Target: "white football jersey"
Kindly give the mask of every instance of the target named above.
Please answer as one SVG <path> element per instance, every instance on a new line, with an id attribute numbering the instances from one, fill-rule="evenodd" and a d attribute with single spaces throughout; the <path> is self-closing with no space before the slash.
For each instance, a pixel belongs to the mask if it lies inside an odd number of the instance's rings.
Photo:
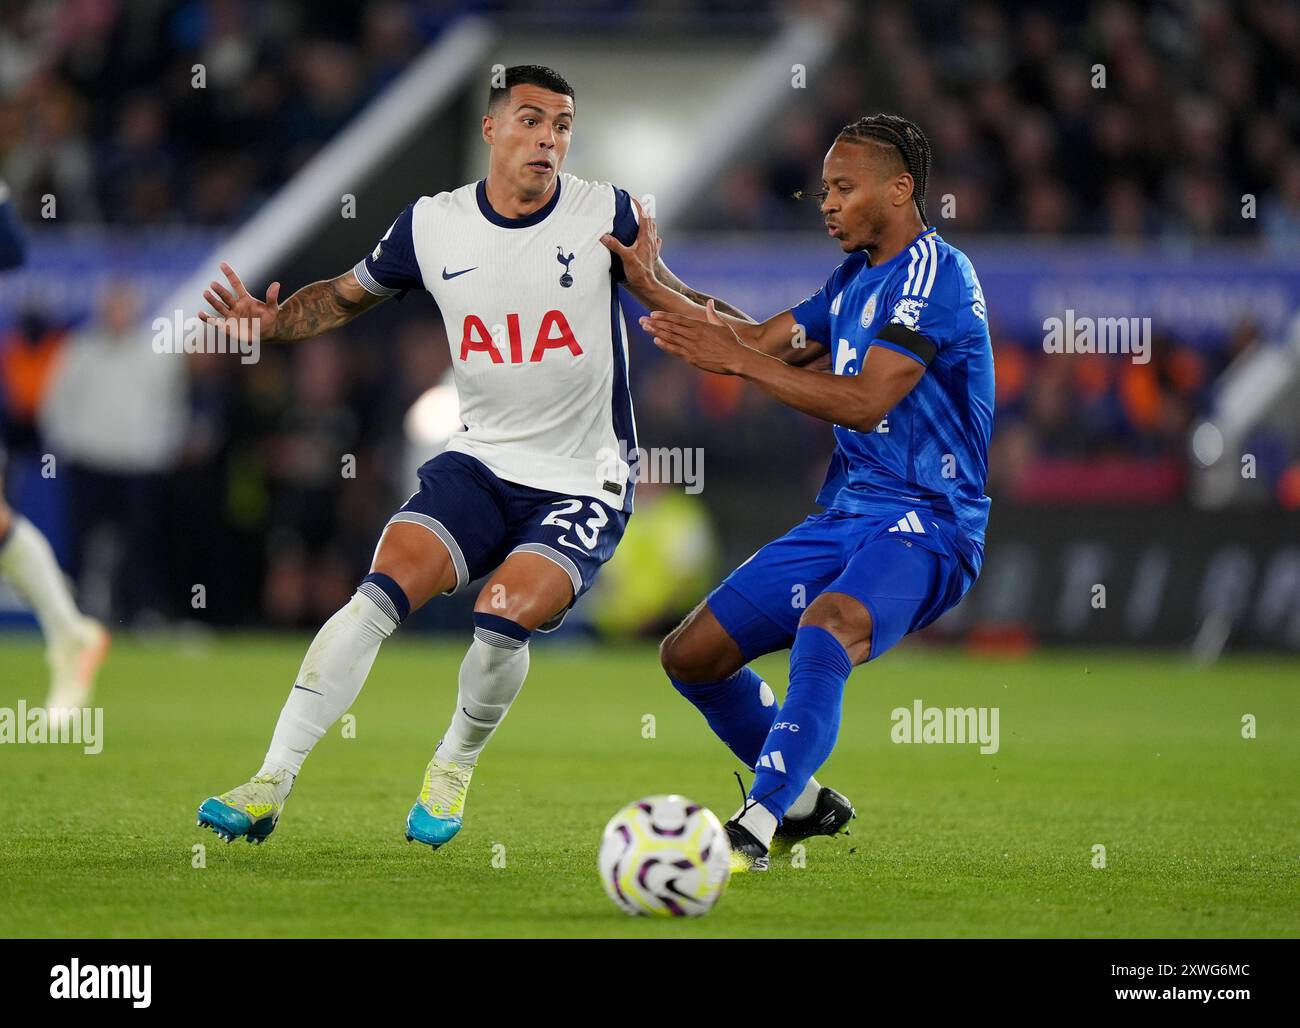
<path id="1" fill-rule="evenodd" d="M 475 457 L 503 480 L 567 495 L 595 497 L 616 508 L 631 511 L 631 473 L 625 457 L 637 451 L 628 376 L 628 348 L 617 283 L 622 279 L 622 265 L 599 240 L 607 232 L 629 245 L 637 234 L 635 210 L 626 191 L 561 173 L 552 200 L 531 215 L 513 220 L 498 214 L 488 203 L 484 181 L 419 199 L 401 213 L 372 253 L 354 267 L 359 282 L 373 294 L 390 295 L 422 287 L 435 297 L 446 327 L 463 425 L 446 447 Z"/>

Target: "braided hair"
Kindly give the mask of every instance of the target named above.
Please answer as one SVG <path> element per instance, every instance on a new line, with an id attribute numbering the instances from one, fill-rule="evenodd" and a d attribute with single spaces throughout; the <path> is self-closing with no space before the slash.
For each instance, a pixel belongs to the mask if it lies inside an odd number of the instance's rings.
<path id="1" fill-rule="evenodd" d="M 923 224 L 928 227 L 925 196 L 932 159 L 932 152 L 928 139 L 915 123 L 900 116 L 882 113 L 863 117 L 845 126 L 837 136 L 837 140 L 844 139 L 874 142 L 897 149 L 906 170 L 914 180 L 913 198 Z"/>

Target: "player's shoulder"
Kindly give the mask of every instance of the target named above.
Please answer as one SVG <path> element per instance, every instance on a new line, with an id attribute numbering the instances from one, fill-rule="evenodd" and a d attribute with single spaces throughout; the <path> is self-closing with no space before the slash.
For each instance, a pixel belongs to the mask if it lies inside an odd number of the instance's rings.
<path id="1" fill-rule="evenodd" d="M 614 195 L 616 188 L 613 184 L 605 181 L 584 179 L 566 172 L 562 172 L 558 175 L 562 194 L 567 196 L 578 202 L 594 199 L 608 199 Z"/>
<path id="2" fill-rule="evenodd" d="M 638 216 L 631 194 L 626 190 L 606 181 L 585 180 L 566 173 L 561 173 L 559 184 L 561 200 L 558 214 L 565 219 L 577 219 L 607 226 L 603 231 L 609 231 L 626 245 L 630 245 L 638 233 Z"/>
<path id="3" fill-rule="evenodd" d="M 896 264 L 891 275 L 892 283 L 899 295 L 936 301 L 969 291 L 975 286 L 974 268 L 965 253 L 942 238 L 934 228 L 930 228 L 912 242 Z"/>
<path id="4" fill-rule="evenodd" d="M 456 188 L 418 197 L 408 207 L 412 233 L 423 242 L 425 246 L 438 245 L 451 234 L 472 230 L 478 227 L 480 222 L 477 183 L 469 183 Z"/>
<path id="5" fill-rule="evenodd" d="M 937 236 L 935 242 L 938 261 L 935 294 L 937 301 L 965 309 L 968 305 L 980 322 L 985 320 L 983 291 L 971 261 L 965 252 Z"/>
<path id="6" fill-rule="evenodd" d="M 936 232 L 933 238 L 939 262 L 939 268 L 941 275 L 945 270 L 950 274 L 956 274 L 963 278 L 969 277 L 973 272 L 973 265 L 966 253 L 941 237 Z"/>
<path id="7" fill-rule="evenodd" d="M 426 215 L 435 214 L 442 214 L 459 211 L 468 211 L 477 208 L 476 194 L 478 183 L 468 183 L 452 190 L 446 190 L 417 198 L 412 205 L 415 212 Z"/>
<path id="8" fill-rule="evenodd" d="M 584 179 L 564 172 L 559 175 L 562 200 L 572 208 L 607 214 L 614 207 L 620 208 L 631 207 L 631 194 L 626 190 L 608 181 Z"/>
<path id="9" fill-rule="evenodd" d="M 407 203 L 405 207 L 398 211 L 393 224 L 393 228 L 409 223 L 412 228 L 432 216 L 452 210 L 456 202 L 456 194 L 461 190 L 440 192 L 436 194 L 419 196 Z M 394 230 L 390 227 L 390 233 Z"/>
<path id="10" fill-rule="evenodd" d="M 930 228 L 916 238 L 894 261 L 888 276 L 882 298 L 888 305 L 890 321 L 946 340 L 967 337 L 988 339 L 983 293 L 969 258 L 959 249 L 943 240 L 934 228 Z"/>

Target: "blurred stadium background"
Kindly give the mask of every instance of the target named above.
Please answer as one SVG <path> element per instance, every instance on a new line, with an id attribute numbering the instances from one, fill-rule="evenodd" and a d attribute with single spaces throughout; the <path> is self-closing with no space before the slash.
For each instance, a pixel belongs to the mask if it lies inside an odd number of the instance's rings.
<path id="1" fill-rule="evenodd" d="M 822 154 L 841 125 L 874 110 L 900 111 L 925 127 L 936 151 L 929 203 L 941 233 L 973 258 L 988 302 L 998 376 L 987 558 L 979 586 L 926 636 L 1012 654 L 1040 643 L 1178 647 L 1210 660 L 1226 647 L 1300 649 L 1300 6 L 1290 2 L 1042 3 L 592 2 L 563 5 L 386 0 L 360 5 L 224 0 L 39 0 L 0 7 L 0 169 L 30 242 L 27 266 L 0 278 L 0 396 L 10 501 L 50 535 L 88 613 L 145 631 L 192 626 L 313 629 L 347 600 L 454 401 L 442 387 L 450 355 L 430 297 L 414 294 L 312 343 L 267 347 L 256 365 L 223 356 L 158 357 L 149 348 L 151 318 L 196 310 L 219 259 L 229 259 L 257 295 L 275 278 L 292 289 L 351 267 L 411 199 L 482 177 L 486 154 L 477 132 L 493 63 L 549 63 L 576 86 L 578 120 L 566 171 L 655 196 L 668 264 L 685 280 L 764 318 L 812 293 L 840 260 L 812 207 L 789 196 L 818 182 Z M 829 429 L 727 379 L 704 376 L 656 351 L 631 319 L 633 388 L 642 445 L 703 453 L 703 490 L 643 485 L 625 544 L 567 635 L 654 635 L 698 599 L 719 575 L 808 512 L 832 445 Z M 1069 310 L 1096 317 L 1151 317 L 1153 359 L 1045 354 L 1044 320 Z M 407 631 L 467 628 L 473 589 L 420 611 Z M 0 591 L 0 620 L 28 620 L 14 594 Z"/>

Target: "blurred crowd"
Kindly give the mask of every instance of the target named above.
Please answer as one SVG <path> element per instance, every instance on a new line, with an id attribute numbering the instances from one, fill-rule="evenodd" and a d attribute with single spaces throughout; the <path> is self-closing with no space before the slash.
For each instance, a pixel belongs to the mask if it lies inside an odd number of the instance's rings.
<path id="1" fill-rule="evenodd" d="M 364 4 L 317 4 L 204 0 L 161 3 L 120 0 L 37 0 L 0 5 L 0 171 L 11 187 L 20 214 L 29 221 L 41 216 L 42 196 L 55 195 L 60 219 L 126 225 L 170 223 L 220 225 L 240 222 L 401 71 L 454 14 L 459 5 L 385 0 Z"/>
<path id="2" fill-rule="evenodd" d="M 836 55 L 777 131 L 730 170 L 698 223 L 701 227 L 763 230 L 807 227 L 808 213 L 785 202 L 793 190 L 809 187 L 830 137 L 869 108 L 901 111 L 929 130 L 935 155 L 931 210 L 952 196 L 950 221 L 964 232 L 1092 233 L 1124 238 L 1159 236 L 1179 240 L 1258 236 L 1280 251 L 1300 248 L 1300 5 L 1290 0 L 1076 4 L 921 0 L 854 5 L 837 36 Z M 310 5 L 286 0 L 186 0 L 130 4 L 124 0 L 31 0 L 0 6 L 0 169 L 24 218 L 39 217 L 44 195 L 58 196 L 61 218 L 114 224 L 230 224 L 242 220 L 406 66 L 456 15 L 475 8 L 511 16 L 529 11 L 529 4 L 480 0 L 377 0 L 371 3 Z M 592 17 L 645 11 L 707 13 L 778 7 L 774 4 L 593 2 L 578 5 Z"/>
<path id="3" fill-rule="evenodd" d="M 188 224 L 223 225 L 241 222 L 406 67 L 445 27 L 466 13 L 485 12 L 507 17 L 566 17 L 586 25 L 599 17 L 616 26 L 640 16 L 752 17 L 780 6 L 775 0 L 584 0 L 566 14 L 562 7 L 544 10 L 529 0 L 369 0 L 353 3 L 315 3 L 293 0 L 17 0 L 0 4 L 0 177 L 9 181 L 20 216 L 42 218 L 45 195 L 56 196 L 60 219 L 116 225 Z"/>
<path id="4" fill-rule="evenodd" d="M 957 241 L 977 231 L 1176 240 L 1254 238 L 1279 251 L 1300 249 L 1300 7 L 1291 2 L 952 4 L 866 4 L 789 119 L 726 174 L 698 228 L 806 230 L 816 215 L 788 198 L 815 176 L 829 137 L 870 108 L 912 115 L 932 136 L 936 165 L 929 192 L 932 218 Z M 128 279 L 105 291 L 87 324 L 65 325 L 56 312 L 30 310 L 0 330 L 0 410 L 12 497 L 53 450 L 68 523 L 66 561 L 92 611 L 139 624 L 187 616 L 201 597 L 206 621 L 314 627 L 345 602 L 367 562 L 379 528 L 413 488 L 405 418 L 415 400 L 442 380 L 450 361 L 441 323 L 427 297 L 383 306 L 340 332 L 289 348 L 267 347 L 255 366 L 216 356 L 141 356 L 131 325 L 141 299 Z M 60 220 L 118 227 L 239 224 L 468 6 L 526 12 L 531 4 L 388 0 L 356 5 L 228 0 L 35 0 L 0 6 L 0 168 L 23 222 L 39 223 L 43 196 L 57 195 Z M 1040 340 L 995 338 L 998 405 L 988 487 L 995 500 L 1166 502 L 1186 495 L 1187 437 L 1221 370 L 1254 338 L 1245 330 L 1215 350 L 1158 336 L 1149 365 L 1044 355 Z M 827 426 L 771 402 L 736 380 L 699 374 L 646 344 L 631 316 L 633 385 L 642 445 L 705 449 L 706 507 L 730 564 L 807 511 L 832 444 Z M 1261 486 L 1284 505 L 1300 509 L 1300 463 L 1285 449 L 1261 444 Z M 710 548 L 696 498 L 662 506 L 658 522 Z M 746 5 L 726 2 L 640 4 L 611 0 L 585 6 L 610 18 L 645 7 L 732 15 Z M 629 536 L 630 576 L 645 579 L 664 557 Z M 608 602 L 623 626 L 652 616 Z M 643 489 L 643 525 L 663 495 Z M 1242 195 L 1255 197 L 1254 218 L 1242 217 Z"/>
<path id="5" fill-rule="evenodd" d="M 1254 236 L 1280 252 L 1300 250 L 1300 5 L 1291 0 L 1242 0 L 1238 2 L 1132 2 L 945 3 L 918 1 L 863 5 L 828 68 L 809 78 L 808 95 L 770 137 L 730 170 L 698 224 L 704 227 L 740 229 L 805 228 L 816 216 L 785 201 L 794 190 L 811 187 L 828 142 L 844 125 L 873 110 L 896 111 L 912 118 L 931 136 L 935 166 L 928 193 L 933 220 L 963 233 L 1100 234 L 1119 240 L 1155 236 L 1174 242 Z M 953 197 L 952 216 L 941 213 L 944 196 Z"/>
<path id="6" fill-rule="evenodd" d="M 1030 502 L 1093 502 L 1099 493 L 1116 502 L 1166 502 L 1178 500 L 1186 487 L 1187 437 L 1195 415 L 1203 411 L 1213 379 L 1230 358 L 1227 353 L 1201 351 L 1161 335 L 1153 339 L 1152 360 L 1147 364 L 1077 355 L 1045 354 L 1041 348 L 1004 342 L 996 347 L 996 431 L 990 454 L 990 494 Z"/>

